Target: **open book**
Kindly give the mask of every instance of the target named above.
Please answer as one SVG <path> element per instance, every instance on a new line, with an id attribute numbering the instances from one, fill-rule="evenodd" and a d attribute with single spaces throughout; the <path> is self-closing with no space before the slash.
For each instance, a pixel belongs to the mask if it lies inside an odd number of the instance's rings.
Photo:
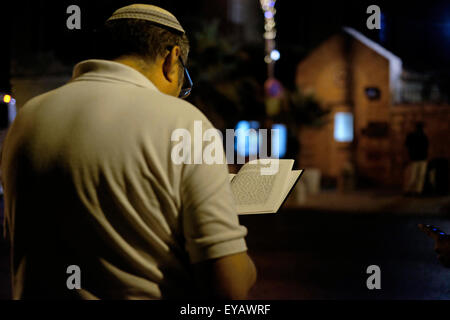
<path id="1" fill-rule="evenodd" d="M 288 159 L 262 159 L 260 160 L 253 160 L 243 165 L 237 174 L 229 174 L 232 191 L 236 202 L 238 214 L 247 214 L 276 213 L 286 199 L 290 192 L 296 184 L 304 170 L 292 170 L 294 160 Z M 268 164 L 268 161 L 277 161 L 277 165 L 274 163 Z"/>

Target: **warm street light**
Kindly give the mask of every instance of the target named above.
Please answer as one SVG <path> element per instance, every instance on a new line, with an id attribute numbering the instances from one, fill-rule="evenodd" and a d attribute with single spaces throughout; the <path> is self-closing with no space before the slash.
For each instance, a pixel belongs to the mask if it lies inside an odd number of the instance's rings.
<path id="1" fill-rule="evenodd" d="M 3 96 L 3 102 L 5 103 L 9 103 L 11 100 L 11 96 L 7 94 Z"/>

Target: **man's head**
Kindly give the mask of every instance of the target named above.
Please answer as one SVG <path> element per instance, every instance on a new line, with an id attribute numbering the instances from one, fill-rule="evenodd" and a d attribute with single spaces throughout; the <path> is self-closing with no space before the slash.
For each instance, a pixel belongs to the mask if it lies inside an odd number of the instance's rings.
<path id="1" fill-rule="evenodd" d="M 416 122 L 416 131 L 423 131 L 424 127 L 424 122 Z"/>
<path id="2" fill-rule="evenodd" d="M 101 36 L 102 47 L 101 52 L 102 58 L 122 63 L 136 69 L 147 77 L 160 91 L 173 96 L 179 96 L 184 79 L 184 69 L 180 60 L 186 62 L 189 50 L 189 42 L 181 26 L 173 15 L 161 8 L 149 5 L 131 5 L 117 10 L 105 23 Z"/>

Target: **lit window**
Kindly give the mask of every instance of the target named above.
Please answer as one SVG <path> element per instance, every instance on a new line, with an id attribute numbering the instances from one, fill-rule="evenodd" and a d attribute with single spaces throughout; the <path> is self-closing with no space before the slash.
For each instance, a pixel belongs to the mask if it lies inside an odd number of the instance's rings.
<path id="1" fill-rule="evenodd" d="M 353 141 L 353 114 L 348 112 L 338 112 L 335 114 L 334 125 L 334 139 L 339 142 L 349 142 Z"/>

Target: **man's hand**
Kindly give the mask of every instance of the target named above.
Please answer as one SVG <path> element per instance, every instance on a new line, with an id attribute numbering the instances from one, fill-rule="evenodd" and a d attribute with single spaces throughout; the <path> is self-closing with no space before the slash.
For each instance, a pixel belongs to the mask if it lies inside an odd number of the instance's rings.
<path id="1" fill-rule="evenodd" d="M 209 260 L 193 265 L 196 278 L 200 290 L 207 296 L 212 299 L 225 300 L 240 300 L 247 299 L 249 291 L 255 283 L 257 275 L 257 271 L 253 262 L 246 252 L 243 252 L 216 259 Z"/>
<path id="2" fill-rule="evenodd" d="M 437 228 L 427 225 L 419 224 L 418 226 L 421 230 L 435 241 L 435 245 L 434 249 L 438 256 L 438 260 L 439 260 L 441 264 L 450 269 L 450 237 Z"/>

